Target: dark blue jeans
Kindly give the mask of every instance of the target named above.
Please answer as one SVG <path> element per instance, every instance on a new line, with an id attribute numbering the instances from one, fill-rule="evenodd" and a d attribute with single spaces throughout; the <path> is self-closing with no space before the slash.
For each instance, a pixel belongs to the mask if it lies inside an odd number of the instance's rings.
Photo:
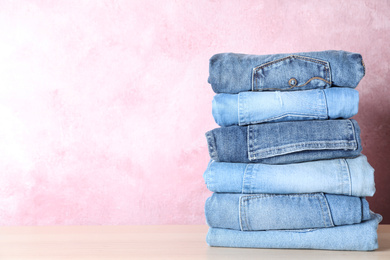
<path id="1" fill-rule="evenodd" d="M 245 126 L 234 126 L 217 128 L 206 133 L 209 152 L 211 159 L 221 162 L 239 162 L 246 163 L 255 162 L 269 164 L 283 164 L 326 159 L 345 158 L 353 158 L 360 154 L 362 149 L 360 137 L 360 129 L 356 121 L 352 119 L 347 120 L 301 121 L 293 121 L 261 124 Z"/>

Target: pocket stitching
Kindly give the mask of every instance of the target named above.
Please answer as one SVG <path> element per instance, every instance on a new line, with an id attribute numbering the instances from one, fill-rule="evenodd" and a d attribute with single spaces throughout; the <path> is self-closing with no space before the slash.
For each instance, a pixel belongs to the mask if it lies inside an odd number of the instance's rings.
<path id="1" fill-rule="evenodd" d="M 328 62 L 313 58 L 297 55 L 290 55 L 283 58 L 268 62 L 259 66 L 253 68 L 252 75 L 252 91 L 255 91 L 260 89 L 263 90 L 280 90 L 282 89 L 269 88 L 265 88 L 261 89 L 259 86 L 258 79 L 259 78 L 255 78 L 255 75 L 261 69 L 265 68 L 278 62 L 281 62 L 288 59 L 298 59 L 303 60 L 309 62 L 313 62 L 321 65 L 324 66 L 326 74 L 325 76 L 326 78 L 325 82 L 330 85 L 331 85 L 330 73 L 329 64 Z M 283 90 L 286 90 L 291 89 L 295 87 L 300 87 L 298 86 L 292 86 L 289 88 Z"/>

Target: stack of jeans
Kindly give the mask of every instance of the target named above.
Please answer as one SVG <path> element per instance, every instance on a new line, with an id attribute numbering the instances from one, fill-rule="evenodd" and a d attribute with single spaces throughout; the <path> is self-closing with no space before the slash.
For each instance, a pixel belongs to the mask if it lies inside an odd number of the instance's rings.
<path id="1" fill-rule="evenodd" d="M 373 250 L 377 248 L 377 226 L 383 217 L 371 211 L 365 197 L 375 193 L 374 170 L 362 153 L 359 124 L 350 118 L 358 112 L 359 95 L 355 88 L 366 73 L 361 55 L 343 51 L 323 51 L 306 53 L 267 55 L 250 55 L 229 53 L 217 54 L 210 59 L 210 70 L 209 81 L 216 95 L 213 100 L 212 111 L 215 120 L 221 127 L 205 133 L 211 159 L 204 176 L 208 189 L 214 193 L 206 202 L 205 208 L 206 220 L 210 227 L 206 241 L 211 246 L 267 248 L 302 248 L 340 250 Z"/>

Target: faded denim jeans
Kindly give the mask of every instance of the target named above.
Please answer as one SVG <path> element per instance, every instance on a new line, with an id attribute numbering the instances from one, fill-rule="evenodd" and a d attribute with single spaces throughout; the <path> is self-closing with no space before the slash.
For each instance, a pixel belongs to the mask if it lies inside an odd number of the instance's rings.
<path id="1" fill-rule="evenodd" d="M 329 50 L 329 51 L 288 54 L 254 55 L 227 53 L 217 54 L 210 58 L 209 67 L 209 76 L 208 81 L 216 93 L 237 93 L 245 91 L 289 91 L 313 89 L 317 88 L 322 89 L 332 87 L 346 87 L 355 88 L 363 77 L 365 73 L 364 63 L 360 54 L 343 51 L 337 51 Z"/>
<path id="2" fill-rule="evenodd" d="M 344 118 L 349 118 L 358 113 L 359 96 L 358 91 L 350 88 L 330 88 L 325 90 L 319 89 L 301 91 L 287 92 L 274 91 L 270 92 L 242 92 L 238 94 L 217 94 L 214 98 L 212 104 L 212 114 L 217 124 L 221 126 L 242 125 L 256 124 L 258 123 L 288 121 L 305 120 L 320 120 Z"/>
<path id="3" fill-rule="evenodd" d="M 354 250 L 363 251 L 374 250 L 378 248 L 377 233 L 377 229 L 379 222 L 383 219 L 380 215 L 371 212 L 370 219 L 357 224 L 338 226 L 328 228 L 293 230 L 279 230 L 257 231 L 242 231 L 229 229 L 215 228 L 210 228 L 205 241 L 211 246 L 228 247 L 270 248 L 283 248 L 306 249 L 348 250 Z"/>
<path id="4" fill-rule="evenodd" d="M 228 162 L 278 164 L 282 164 L 293 163 L 326 159 L 347 158 L 353 158 L 359 156 L 362 149 L 360 137 L 360 129 L 356 121 L 352 119 L 344 120 L 323 120 L 279 122 L 244 126 L 234 126 L 217 128 L 206 133 L 207 142 L 210 156 L 212 160 L 220 162 Z"/>
<path id="5" fill-rule="evenodd" d="M 250 194 L 263 193 L 278 194 L 311 193 L 322 192 L 327 193 L 362 197 L 367 196 L 373 196 L 375 192 L 374 174 L 374 170 L 368 162 L 366 156 L 362 155 L 352 159 L 341 159 L 323 160 L 289 164 L 274 165 L 255 163 L 236 163 L 218 162 L 211 160 L 203 176 L 208 189 L 213 192 L 226 193 L 237 193 Z"/>

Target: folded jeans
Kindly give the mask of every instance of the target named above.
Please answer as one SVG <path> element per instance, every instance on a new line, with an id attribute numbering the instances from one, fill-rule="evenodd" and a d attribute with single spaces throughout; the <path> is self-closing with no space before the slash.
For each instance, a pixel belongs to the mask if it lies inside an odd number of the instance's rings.
<path id="1" fill-rule="evenodd" d="M 255 163 L 236 163 L 218 162 L 211 160 L 203 176 L 208 189 L 213 192 L 226 193 L 241 193 L 245 194 L 268 193 L 286 194 L 297 193 L 311 193 L 320 192 L 361 197 L 366 196 L 373 196 L 375 192 L 374 174 L 374 170 L 368 162 L 366 156 L 362 155 L 352 159 L 339 159 L 312 161 L 299 163 L 275 165 Z"/>
<path id="2" fill-rule="evenodd" d="M 353 158 L 358 156 L 362 150 L 360 136 L 360 128 L 356 121 L 352 119 L 347 119 L 343 120 L 322 120 L 300 121 L 292 121 L 242 126 L 234 126 L 217 128 L 206 133 L 206 137 L 208 144 L 208 148 L 211 159 L 220 162 L 235 162 L 248 163 L 252 162 L 270 164 L 284 164 L 319 160 L 324 159 L 347 158 Z"/>
<path id="3" fill-rule="evenodd" d="M 349 196 L 319 193 L 287 194 L 248 194 L 226 193 L 213 193 L 213 195 L 206 200 L 205 208 L 205 212 L 207 223 L 210 227 L 232 229 L 244 231 L 277 230 L 303 229 L 312 228 L 326 228 L 336 226 L 359 223 L 370 218 L 370 212 L 368 203 L 365 198 Z"/>
<path id="4" fill-rule="evenodd" d="M 236 94 L 217 94 L 214 98 L 212 104 L 212 114 L 217 124 L 221 126 L 242 125 L 254 124 L 268 122 L 292 121 L 301 120 L 321 120 L 343 118 L 349 118 L 357 114 L 358 110 L 359 96 L 358 91 L 350 88 L 330 88 L 325 90 L 319 89 L 290 92 L 282 92 L 278 91 L 266 92 L 243 92 Z"/>
<path id="5" fill-rule="evenodd" d="M 210 228 L 205 241 L 211 246 L 228 247 L 270 248 L 316 249 L 337 250 L 349 250 L 366 251 L 378 249 L 377 232 L 378 223 L 383 219 L 380 215 L 371 212 L 370 219 L 361 223 L 357 224 L 337 226 L 328 228 L 311 229 L 303 230 L 279 230 L 257 231 L 242 231 L 229 229 L 215 228 Z"/>
<path id="6" fill-rule="evenodd" d="M 330 87 L 346 87 L 355 88 L 366 73 L 361 54 L 342 51 L 338 51 L 330 50 L 328 51 L 287 54 L 253 55 L 229 53 L 223 53 L 214 55 L 210 60 L 209 65 L 209 76 L 208 81 L 216 93 L 237 93 L 245 91 L 260 91 L 271 90 L 290 91 L 312 89 L 318 88 L 322 89 Z"/>

